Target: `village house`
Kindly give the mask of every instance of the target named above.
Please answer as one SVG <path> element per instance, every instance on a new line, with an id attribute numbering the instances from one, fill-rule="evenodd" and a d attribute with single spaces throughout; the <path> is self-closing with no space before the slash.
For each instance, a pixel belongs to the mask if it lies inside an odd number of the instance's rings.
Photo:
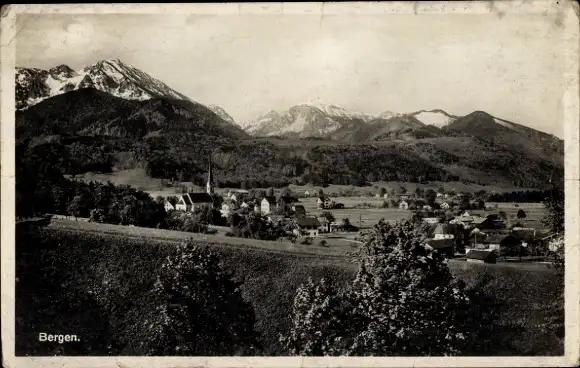
<path id="1" fill-rule="evenodd" d="M 176 209 L 176 207 L 170 202 L 166 200 L 164 203 L 164 207 L 166 212 L 168 212 Z"/>
<path id="2" fill-rule="evenodd" d="M 425 217 L 421 220 L 424 222 L 428 224 L 436 224 L 440 222 L 440 218 L 436 217 Z"/>
<path id="3" fill-rule="evenodd" d="M 504 249 L 518 249 L 518 247 L 522 247 L 523 245 L 522 241 L 516 236 L 512 234 L 508 234 L 486 235 L 484 233 L 480 233 L 481 235 L 476 234 L 473 243 L 473 249 L 480 249 L 494 251 L 496 252 L 498 256 L 502 253 Z"/>
<path id="4" fill-rule="evenodd" d="M 267 196 L 262 199 L 262 200 L 260 204 L 260 212 L 264 215 L 270 214 L 271 213 L 275 211 L 277 204 L 276 198 L 273 196 Z"/>
<path id="5" fill-rule="evenodd" d="M 438 224 L 434 230 L 433 233 L 433 239 L 437 240 L 444 239 L 453 239 L 454 235 L 450 232 L 449 227 L 447 224 Z"/>
<path id="6" fill-rule="evenodd" d="M 318 209 L 329 209 L 331 206 L 331 199 L 327 196 L 321 196 L 323 197 L 318 197 L 317 201 Z"/>
<path id="7" fill-rule="evenodd" d="M 407 201 L 403 200 L 399 203 L 399 209 L 403 209 L 405 210 L 409 209 L 409 205 Z"/>
<path id="8" fill-rule="evenodd" d="M 399 200 L 403 201 L 407 201 L 410 197 L 410 195 L 408 194 L 397 194 L 397 196 L 399 199 Z"/>
<path id="9" fill-rule="evenodd" d="M 306 217 L 297 219 L 296 223 L 297 227 L 295 234 L 298 236 L 311 237 L 318 237 L 319 233 L 319 229 L 321 225 L 318 219 L 313 217 Z"/>
<path id="10" fill-rule="evenodd" d="M 292 207 L 292 211 L 295 217 L 305 217 L 306 215 L 306 211 L 304 206 L 303 205 L 299 205 L 295 204 Z"/>
<path id="11" fill-rule="evenodd" d="M 207 193 L 185 193 L 179 197 L 179 199 L 175 207 L 178 210 L 188 212 L 194 212 L 201 209 L 205 207 L 213 208 L 213 198 Z"/>
<path id="12" fill-rule="evenodd" d="M 245 190 L 231 190 L 233 191 L 229 191 L 226 197 L 227 198 L 231 200 L 239 203 L 244 201 L 248 197 L 249 193 L 249 192 Z"/>
<path id="13" fill-rule="evenodd" d="M 451 239 L 431 239 L 427 241 L 428 246 L 436 250 L 440 253 L 444 254 L 448 257 L 453 257 L 454 255 L 455 244 L 453 240 Z"/>
<path id="14" fill-rule="evenodd" d="M 320 215 L 322 216 L 318 216 L 317 218 L 320 224 L 319 231 L 320 232 L 324 233 L 328 233 L 331 232 L 331 223 L 326 216 Z"/>
<path id="15" fill-rule="evenodd" d="M 481 230 L 490 230 L 501 229 L 505 227 L 505 223 L 497 214 L 491 214 L 484 217 L 473 217 L 474 220 L 471 225 Z"/>
<path id="16" fill-rule="evenodd" d="M 497 260 L 497 254 L 490 250 L 470 250 L 466 255 L 466 262 L 495 264 Z"/>
<path id="17" fill-rule="evenodd" d="M 281 196 L 277 199 L 276 203 L 276 207 L 277 209 L 284 208 L 284 211 L 290 212 L 291 211 L 294 204 L 298 202 L 298 199 L 292 196 Z"/>
<path id="18" fill-rule="evenodd" d="M 262 199 L 260 206 L 260 212 L 265 215 L 272 213 L 279 209 L 284 208 L 284 210 L 289 212 L 294 204 L 298 202 L 297 198 L 290 196 L 281 196 L 277 200 L 275 196 L 267 196 Z"/>
<path id="19" fill-rule="evenodd" d="M 471 225 L 471 224 L 473 221 L 474 220 L 472 216 L 465 216 L 463 215 L 455 218 L 456 221 L 461 223 L 464 225 Z"/>

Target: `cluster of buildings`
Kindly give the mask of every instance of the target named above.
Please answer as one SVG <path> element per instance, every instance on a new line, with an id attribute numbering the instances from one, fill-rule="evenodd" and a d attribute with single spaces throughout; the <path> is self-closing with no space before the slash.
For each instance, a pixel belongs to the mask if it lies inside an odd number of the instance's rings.
<path id="1" fill-rule="evenodd" d="M 428 225 L 427 243 L 431 247 L 452 257 L 455 253 L 457 239 L 453 228 L 461 228 L 470 235 L 463 239 L 465 245 L 467 262 L 495 263 L 504 248 L 527 247 L 531 241 L 549 241 L 551 234 L 542 234 L 531 228 L 515 227 L 507 230 L 504 218 L 495 213 L 484 214 L 467 211 L 458 212 L 455 216 L 432 216 L 433 208 L 418 201 L 413 203 L 415 214 L 431 214 L 431 216 L 421 216 L 421 221 Z M 304 207 L 296 197 L 287 195 L 277 196 L 266 196 L 259 201 L 251 198 L 247 190 L 233 190 L 226 194 L 220 209 L 222 216 L 227 217 L 233 212 L 245 207 L 266 216 L 270 221 L 280 224 L 294 223 L 296 236 L 317 237 L 321 234 L 338 230 L 342 226 L 328 213 L 323 213 L 325 209 L 339 208 L 341 204 L 334 203 L 328 196 L 319 196 L 317 200 L 318 209 L 323 211 L 317 216 L 308 216 Z M 205 192 L 186 193 L 179 196 L 176 204 L 165 201 L 166 211 L 174 210 L 193 212 L 205 207 L 214 208 L 212 168 L 210 164 Z M 408 209 L 413 195 L 399 194 L 396 197 L 399 209 Z M 447 195 L 438 193 L 438 208 L 446 212 L 453 207 L 446 199 Z M 389 198 L 387 193 L 384 198 Z"/>
<path id="2" fill-rule="evenodd" d="M 430 225 L 428 237 L 428 243 L 431 247 L 451 256 L 455 254 L 456 242 L 454 228 L 462 229 L 463 234 L 469 234 L 465 240 L 466 258 L 468 262 L 495 263 L 498 257 L 507 249 L 523 249 L 533 242 L 549 240 L 550 235 L 539 231 L 533 228 L 515 227 L 507 230 L 505 220 L 499 215 L 494 213 L 488 214 L 482 214 L 465 211 L 456 216 L 448 217 L 443 220 L 438 217 L 426 217 L 422 219 L 423 223 Z"/>
<path id="3" fill-rule="evenodd" d="M 329 232 L 338 228 L 339 224 L 328 219 L 326 215 L 316 216 L 308 216 L 304 207 L 296 197 L 287 195 L 277 196 L 266 196 L 260 200 L 253 199 L 247 190 L 230 190 L 223 198 L 220 210 L 223 217 L 228 217 L 231 213 L 243 208 L 251 209 L 267 217 L 271 222 L 282 223 L 293 222 L 296 226 L 295 232 L 296 236 L 317 237 L 323 232 Z M 176 203 L 172 203 L 166 200 L 164 205 L 167 212 L 174 210 L 188 212 L 194 212 L 204 208 L 214 208 L 214 197 L 212 168 L 210 163 L 205 192 L 192 192 L 179 195 Z M 332 208 L 335 204 L 328 197 L 322 196 L 318 198 L 318 205 L 319 209 Z"/>

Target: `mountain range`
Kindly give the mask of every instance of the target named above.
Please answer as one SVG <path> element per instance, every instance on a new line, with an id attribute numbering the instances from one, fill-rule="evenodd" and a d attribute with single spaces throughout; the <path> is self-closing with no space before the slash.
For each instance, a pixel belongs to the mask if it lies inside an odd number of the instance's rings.
<path id="1" fill-rule="evenodd" d="M 245 131 L 254 136 L 272 136 L 300 138 L 313 137 L 327 139 L 351 140 L 355 142 L 367 140 L 380 140 L 400 137 L 415 138 L 437 135 L 438 130 L 429 128 L 429 126 L 441 128 L 453 122 L 458 117 L 441 110 L 421 110 L 416 112 L 404 114 L 387 111 L 377 115 L 349 112 L 344 108 L 336 105 L 316 104 L 301 104 L 280 112 L 272 111 L 242 125 Z"/>
<path id="2" fill-rule="evenodd" d="M 76 137 L 95 137 L 111 146 L 118 160 L 130 154 L 132 165 L 157 166 L 150 175 L 171 178 L 184 171 L 197 172 L 205 170 L 198 161 L 198 156 L 218 151 L 216 174 L 229 182 L 259 180 L 269 177 L 288 182 L 322 181 L 343 184 L 383 180 L 461 180 L 479 183 L 536 187 L 563 176 L 563 142 L 552 135 L 478 111 L 464 116 L 456 116 L 439 109 L 402 113 L 387 111 L 376 115 L 350 112 L 337 105 L 307 104 L 293 106 L 284 111 L 271 111 L 250 122 L 239 124 L 220 106 L 200 104 L 144 72 L 115 59 L 100 61 L 79 70 L 62 65 L 47 70 L 24 68 L 16 68 L 16 136 L 20 140 L 45 136 Z"/>

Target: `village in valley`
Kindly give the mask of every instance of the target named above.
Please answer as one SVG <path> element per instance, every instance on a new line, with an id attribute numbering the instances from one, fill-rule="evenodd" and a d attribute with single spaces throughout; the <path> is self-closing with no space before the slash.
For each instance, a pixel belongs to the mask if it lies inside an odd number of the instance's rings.
<path id="1" fill-rule="evenodd" d="M 485 203 L 485 190 L 476 194 L 448 192 L 443 188 L 423 190 L 418 187 L 414 193 L 408 193 L 403 185 L 397 191 L 375 186 L 376 194 L 369 193 L 363 197 L 339 197 L 326 194 L 323 188 L 300 193 L 292 192 L 289 188 L 252 190 L 238 189 L 220 189 L 220 194 L 215 193 L 212 170 L 210 163 L 205 191 L 185 193 L 163 199 L 164 207 L 168 213 L 176 212 L 186 216 L 207 210 L 220 212 L 222 220 L 207 224 L 216 233 L 232 234 L 229 230 L 232 216 L 254 214 L 262 217 L 273 226 L 284 229 L 276 240 L 315 246 L 332 247 L 337 241 L 350 244 L 355 249 L 359 243 L 359 234 L 387 218 L 393 221 L 411 221 L 424 238 L 427 245 L 451 258 L 472 262 L 493 264 L 499 261 L 550 261 L 549 255 L 559 248 L 552 241 L 555 234 L 542 226 L 538 213 L 543 213 L 543 205 L 539 203 Z M 528 219 L 527 211 L 537 218 Z"/>

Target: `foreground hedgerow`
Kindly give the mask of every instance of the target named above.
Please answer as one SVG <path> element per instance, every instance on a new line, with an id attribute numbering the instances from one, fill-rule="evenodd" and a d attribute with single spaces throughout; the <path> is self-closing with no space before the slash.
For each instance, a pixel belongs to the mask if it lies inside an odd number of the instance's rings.
<path id="1" fill-rule="evenodd" d="M 58 353 L 73 355 L 142 355 L 139 343 L 145 337 L 140 323 L 155 307 L 148 298 L 162 263 L 176 248 L 172 243 L 142 239 L 130 239 L 112 235 L 90 234 L 53 229 L 45 229 L 37 234 L 29 231 L 17 233 L 17 278 L 16 300 L 17 326 L 16 351 L 18 355 L 52 355 Z M 345 259 L 267 252 L 255 249 L 233 249 L 214 244 L 225 266 L 233 271 L 238 279 L 244 282 L 242 289 L 244 298 L 253 305 L 256 317 L 255 329 L 259 332 L 264 355 L 287 355 L 278 339 L 280 334 L 290 327 L 290 314 L 296 289 L 310 277 L 315 279 L 323 277 L 339 287 L 351 281 L 356 271 L 356 265 Z M 477 282 L 484 271 L 491 277 L 487 287 L 502 303 L 497 343 L 487 353 L 491 355 L 552 355 L 564 353 L 561 342 L 543 323 L 549 311 L 557 280 L 550 270 L 529 271 L 513 268 L 450 262 L 451 272 L 469 284 Z M 38 342 L 38 332 L 77 334 L 82 339 L 79 343 L 64 345 Z"/>

